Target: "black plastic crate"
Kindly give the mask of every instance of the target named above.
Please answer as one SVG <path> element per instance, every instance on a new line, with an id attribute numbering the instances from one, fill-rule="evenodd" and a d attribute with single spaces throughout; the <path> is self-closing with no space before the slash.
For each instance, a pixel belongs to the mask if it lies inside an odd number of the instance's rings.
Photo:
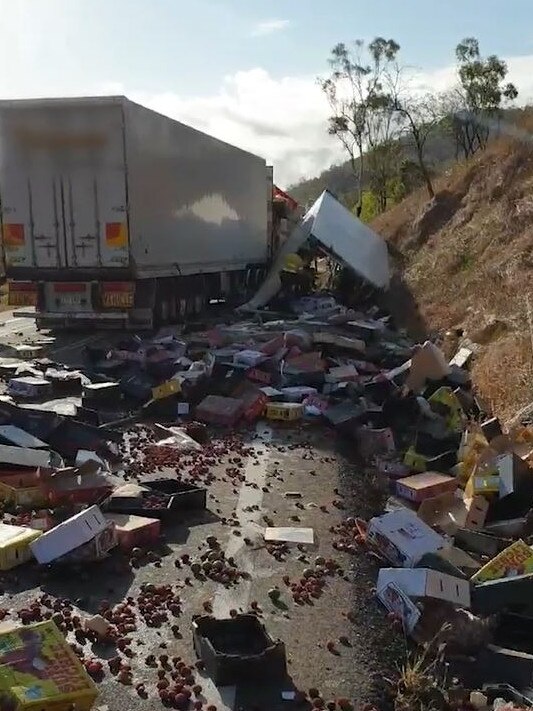
<path id="1" fill-rule="evenodd" d="M 187 510 L 192 509 L 206 509 L 207 494 L 206 489 L 198 487 L 193 484 L 186 483 L 171 479 L 159 479 L 157 480 L 139 482 L 140 484 L 157 492 L 161 492 L 171 496 L 170 508 L 175 509 Z"/>
<path id="2" fill-rule="evenodd" d="M 207 616 L 198 617 L 193 622 L 193 640 L 196 653 L 204 662 L 206 670 L 216 685 L 222 686 L 236 684 L 240 682 L 253 680 L 262 681 L 267 679 L 282 678 L 286 676 L 286 656 L 284 642 L 273 640 L 255 614 L 241 614 L 233 618 L 217 619 Z"/>
<path id="3" fill-rule="evenodd" d="M 140 498 L 122 497 L 112 497 L 106 500 L 104 507 L 106 511 L 141 516 L 152 518 L 158 518 L 165 521 L 174 519 L 178 509 L 172 507 L 172 497 L 160 492 L 154 490 L 153 494 L 150 492 L 144 492 Z M 149 498 L 157 495 L 160 497 L 160 506 L 152 506 Z"/>

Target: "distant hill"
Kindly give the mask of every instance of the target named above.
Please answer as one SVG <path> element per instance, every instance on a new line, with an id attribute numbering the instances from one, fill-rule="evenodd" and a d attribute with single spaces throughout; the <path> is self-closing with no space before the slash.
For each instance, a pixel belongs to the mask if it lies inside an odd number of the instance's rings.
<path id="1" fill-rule="evenodd" d="M 324 171 L 317 177 L 300 181 L 289 188 L 288 192 L 304 207 L 309 207 L 325 188 L 329 190 L 339 199 L 351 208 L 356 200 L 356 183 L 349 160 L 344 163 L 333 166 Z M 436 132 L 428 139 L 427 152 L 427 162 L 433 173 L 440 173 L 444 166 L 455 158 L 455 144 L 449 135 L 443 132 Z M 404 160 L 415 161 L 415 152 L 407 139 L 403 138 L 400 140 Z"/>

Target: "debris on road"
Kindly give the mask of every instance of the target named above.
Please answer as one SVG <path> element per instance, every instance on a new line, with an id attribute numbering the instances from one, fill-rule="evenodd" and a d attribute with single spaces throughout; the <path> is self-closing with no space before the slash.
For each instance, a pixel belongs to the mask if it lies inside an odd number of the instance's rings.
<path id="1" fill-rule="evenodd" d="M 332 596 L 349 597 L 339 586 L 358 584 L 360 605 L 386 608 L 393 629 L 409 637 L 409 644 L 437 645 L 475 708 L 491 707 L 495 698 L 483 685 L 509 685 L 533 703 L 529 688 L 519 683 L 517 654 L 533 654 L 533 646 L 516 631 L 531 625 L 533 581 L 533 427 L 517 423 L 508 431 L 480 405 L 467 368 L 474 354 L 462 348 L 449 363 L 433 341 L 414 345 L 376 304 L 375 291 L 348 306 L 337 293 L 278 291 L 269 280 L 259 292 L 256 306 L 271 294 L 270 308 L 217 318 L 150 337 L 129 336 L 116 343 L 86 347 L 84 362 L 73 369 L 41 357 L 16 364 L 0 362 L 4 390 L 0 402 L 0 568 L 8 575 L 37 576 L 43 589 L 19 611 L 11 600 L 0 616 L 22 621 L 18 635 L 44 620 L 65 637 L 95 683 L 110 675 L 137 698 L 179 709 L 210 708 L 206 684 L 245 686 L 246 677 L 279 685 L 275 698 L 312 703 L 314 708 L 354 709 L 357 700 L 289 690 L 286 671 L 297 642 L 274 640 L 266 629 L 294 616 L 318 615 L 303 626 L 320 628 L 319 650 L 341 661 L 357 643 L 349 636 L 355 613 L 343 613 L 342 628 L 328 635 L 328 612 L 318 606 Z M 351 502 L 335 477 L 328 453 L 313 445 L 320 435 L 350 452 L 347 479 L 357 481 L 364 501 Z M 457 647 L 496 658 L 491 646 L 509 651 L 505 665 L 456 665 Z M 375 595 L 356 581 L 363 561 L 377 579 Z M 326 225 L 326 197 L 313 219 L 312 235 Z M 86 585 L 72 603 L 65 580 L 69 577 Z M 0 672 L 1 692 L 16 698 L 13 680 Z M 197 654 L 196 664 L 180 656 L 192 641 Z M 373 276 L 382 283 L 389 278 L 384 261 Z M 91 691 L 75 708 L 89 708 L 96 695 Z M 19 593 L 18 578 L 0 581 Z M 93 571 L 103 587 L 95 592 L 90 582 Z M 344 242 L 330 245 L 336 254 L 349 247 Z M 500 686 L 506 704 L 516 697 Z M 81 593 L 99 600 L 87 606 Z"/>

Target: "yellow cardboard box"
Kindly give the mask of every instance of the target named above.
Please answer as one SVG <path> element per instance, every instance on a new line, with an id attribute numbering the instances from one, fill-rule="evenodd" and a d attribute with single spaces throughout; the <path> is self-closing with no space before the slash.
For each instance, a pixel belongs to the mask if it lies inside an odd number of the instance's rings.
<path id="1" fill-rule="evenodd" d="M 276 402 L 272 403 L 269 403 L 266 408 L 266 415 L 268 419 L 272 420 L 293 421 L 299 419 L 303 416 L 304 406 L 298 403 L 284 402 Z"/>
<path id="2" fill-rule="evenodd" d="M 21 487 L 13 486 L 5 482 L 0 481 L 0 501 L 4 501 L 14 505 L 30 508 L 38 507 L 46 503 L 46 498 L 41 488 L 30 486 Z"/>
<path id="3" fill-rule="evenodd" d="M 153 388 L 152 391 L 152 399 L 157 400 L 162 399 L 181 392 L 181 382 L 175 379 L 171 379 Z"/>
<path id="4" fill-rule="evenodd" d="M 528 546 L 523 540 L 518 540 L 513 543 L 502 551 L 472 576 L 471 581 L 479 583 L 533 572 L 533 549 Z"/>
<path id="5" fill-rule="evenodd" d="M 7 570 L 22 564 L 33 558 L 30 548 L 30 543 L 41 536 L 42 532 L 29 528 L 20 526 L 16 526 L 0 523 L 0 570 Z"/>
<path id="6" fill-rule="evenodd" d="M 423 455 L 418 453 L 412 445 L 405 453 L 403 461 L 406 466 L 410 467 L 413 471 L 421 473 L 426 471 L 427 467 L 427 458 Z"/>
<path id="7" fill-rule="evenodd" d="M 455 393 L 448 387 L 442 387 L 437 390 L 429 397 L 428 402 L 434 405 L 439 405 L 447 411 L 447 414 L 445 415 L 446 423 L 449 429 L 456 432 L 460 430 L 462 426 L 464 415 L 462 407 Z"/>
<path id="8" fill-rule="evenodd" d="M 50 621 L 15 628 L 0 634 L 0 708 L 12 708 L 16 711 L 67 711 L 74 708 L 78 711 L 89 711 L 98 695 L 96 687 L 54 622 Z"/>

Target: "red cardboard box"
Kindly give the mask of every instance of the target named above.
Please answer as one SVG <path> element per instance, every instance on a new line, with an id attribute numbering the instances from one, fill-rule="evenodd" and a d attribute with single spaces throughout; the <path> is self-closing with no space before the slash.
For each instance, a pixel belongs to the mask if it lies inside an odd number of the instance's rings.
<path id="1" fill-rule="evenodd" d="M 223 426 L 234 426 L 243 413 L 244 409 L 243 403 L 240 399 L 219 396 L 215 395 L 209 395 L 196 407 L 196 416 L 198 419 L 211 424 Z"/>
<path id="2" fill-rule="evenodd" d="M 159 538 L 161 522 L 159 519 L 127 514 L 115 513 L 106 513 L 105 518 L 110 521 L 114 522 L 118 540 L 119 547 L 125 550 L 130 550 L 135 547 L 142 546 L 150 546 L 156 544 Z"/>
<path id="3" fill-rule="evenodd" d="M 418 502 L 453 491 L 457 488 L 457 481 L 455 477 L 450 476 L 436 472 L 424 472 L 400 479 L 396 484 L 398 495 L 411 501 Z"/>

